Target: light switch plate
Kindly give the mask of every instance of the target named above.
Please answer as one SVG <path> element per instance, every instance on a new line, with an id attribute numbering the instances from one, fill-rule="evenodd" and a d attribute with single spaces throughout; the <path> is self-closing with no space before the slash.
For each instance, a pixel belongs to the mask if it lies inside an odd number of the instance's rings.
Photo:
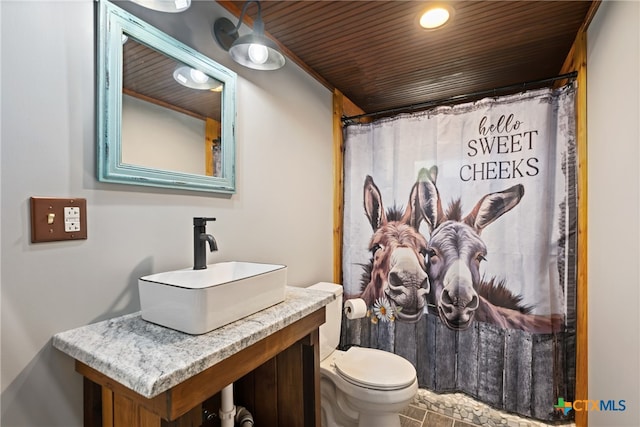
<path id="1" fill-rule="evenodd" d="M 82 239 L 87 239 L 87 226 L 86 199 L 80 198 L 59 198 L 31 197 L 31 242 L 33 243 Z"/>

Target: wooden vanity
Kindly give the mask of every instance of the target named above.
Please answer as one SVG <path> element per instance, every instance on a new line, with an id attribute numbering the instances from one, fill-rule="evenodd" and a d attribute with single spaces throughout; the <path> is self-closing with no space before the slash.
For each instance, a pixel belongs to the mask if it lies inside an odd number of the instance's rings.
<path id="1" fill-rule="evenodd" d="M 257 426 L 304 427 L 320 426 L 319 340 L 318 329 L 325 320 L 325 306 L 334 298 L 332 294 L 314 290 L 288 287 L 284 302 L 203 335 L 192 336 L 155 325 L 141 319 L 139 312 L 54 335 L 53 345 L 76 360 L 76 370 L 84 376 L 84 427 L 195 427 L 220 425 L 215 421 L 205 421 L 204 412 L 217 414 L 219 393 L 228 384 L 234 383 L 235 404 L 246 407 L 252 414 Z"/>

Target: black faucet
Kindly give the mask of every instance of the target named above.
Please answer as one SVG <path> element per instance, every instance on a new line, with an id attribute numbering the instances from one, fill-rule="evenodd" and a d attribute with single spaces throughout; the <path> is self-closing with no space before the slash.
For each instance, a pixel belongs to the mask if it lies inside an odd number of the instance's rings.
<path id="1" fill-rule="evenodd" d="M 215 221 L 217 218 L 193 217 L 194 233 L 194 270 L 207 269 L 206 256 L 206 242 L 208 242 L 211 252 L 218 250 L 216 239 L 211 235 L 206 233 L 206 223 L 209 221 Z"/>

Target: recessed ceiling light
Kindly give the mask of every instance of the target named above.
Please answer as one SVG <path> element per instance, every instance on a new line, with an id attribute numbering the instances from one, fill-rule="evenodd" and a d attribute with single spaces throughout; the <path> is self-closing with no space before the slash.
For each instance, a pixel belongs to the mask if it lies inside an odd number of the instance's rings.
<path id="1" fill-rule="evenodd" d="M 419 23 L 422 28 L 429 29 L 436 29 L 441 27 L 449 21 L 453 14 L 453 8 L 448 5 L 444 5 L 434 5 L 430 6 L 427 10 L 422 13 L 419 19 Z"/>

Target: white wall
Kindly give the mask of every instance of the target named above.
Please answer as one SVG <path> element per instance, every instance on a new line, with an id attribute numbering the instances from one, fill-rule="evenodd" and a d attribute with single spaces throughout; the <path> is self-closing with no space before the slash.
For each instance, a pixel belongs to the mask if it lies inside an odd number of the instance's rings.
<path id="1" fill-rule="evenodd" d="M 191 116 L 181 112 L 169 109 L 133 96 L 122 94 L 121 151 L 122 163 L 144 166 L 152 168 L 202 175 L 206 175 L 205 142 L 206 129 L 205 120 Z"/>
<path id="2" fill-rule="evenodd" d="M 626 400 L 626 412 L 589 412 L 589 426 L 640 426 L 640 342 L 639 338 L 640 276 L 640 247 L 639 243 L 640 199 L 639 147 L 640 139 L 640 2 L 603 1 L 588 31 L 588 242 L 589 342 L 589 399 Z"/>
<path id="3" fill-rule="evenodd" d="M 194 30 L 211 24 L 217 15 L 194 10 L 190 16 L 197 21 L 182 40 L 239 73 L 237 132 L 237 195 L 229 196 L 100 183 L 95 179 L 94 58 L 93 1 L 0 1 L 2 119 L 1 138 L 1 347 L 2 427 L 81 426 L 81 376 L 74 372 L 72 360 L 51 347 L 51 336 L 58 332 L 140 309 L 136 279 L 145 274 L 192 265 L 192 216 L 215 216 L 218 220 L 207 227 L 216 237 L 220 250 L 208 256 L 210 262 L 237 259 L 288 264 L 290 284 L 303 285 L 332 279 L 332 94 L 291 62 L 277 72 L 257 72 L 236 66 L 211 38 L 209 30 Z M 30 244 L 29 196 L 86 197 L 88 210 L 88 239 L 83 241 Z M 159 19 L 170 20 L 165 31 L 173 30 L 184 17 L 156 14 Z M 218 16 L 224 12 L 213 2 L 194 2 L 196 7 L 212 7 Z"/>

